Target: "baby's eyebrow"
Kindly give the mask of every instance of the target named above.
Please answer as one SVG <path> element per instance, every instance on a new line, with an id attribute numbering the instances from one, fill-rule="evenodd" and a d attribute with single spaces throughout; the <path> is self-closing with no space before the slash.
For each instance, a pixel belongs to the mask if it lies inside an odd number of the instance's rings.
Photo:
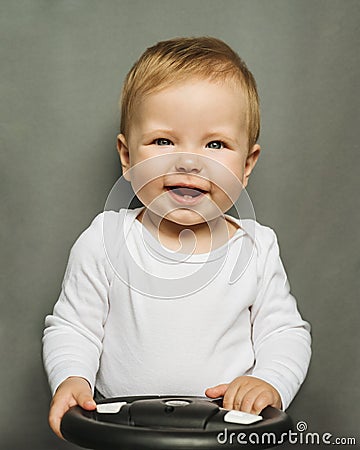
<path id="1" fill-rule="evenodd" d="M 141 138 L 146 138 L 156 136 L 158 137 L 162 135 L 169 135 L 174 134 L 174 131 L 171 129 L 152 129 L 151 131 L 145 132 L 141 135 L 143 137 Z"/>
<path id="2" fill-rule="evenodd" d="M 216 132 L 207 133 L 204 137 L 204 139 L 231 139 L 228 134 L 222 131 L 214 131 Z"/>
<path id="3" fill-rule="evenodd" d="M 204 140 L 223 140 L 230 143 L 237 144 L 237 141 L 236 136 L 232 136 L 231 133 L 228 133 L 224 131 L 217 131 L 206 134 L 204 137 Z"/>

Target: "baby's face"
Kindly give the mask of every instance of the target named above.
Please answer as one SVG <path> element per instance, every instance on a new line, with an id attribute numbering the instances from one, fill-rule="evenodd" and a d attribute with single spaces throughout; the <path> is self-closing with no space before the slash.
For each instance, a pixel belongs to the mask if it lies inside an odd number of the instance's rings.
<path id="1" fill-rule="evenodd" d="M 240 194 L 242 188 L 247 185 L 248 178 L 260 152 L 258 144 L 249 150 L 246 117 L 246 100 L 242 89 L 232 83 L 217 83 L 206 80 L 192 79 L 185 83 L 180 83 L 144 97 L 136 108 L 127 137 L 119 134 L 118 147 L 123 167 L 124 176 L 132 183 L 134 190 L 145 206 L 171 221 L 183 225 L 190 225 L 204 222 L 228 210 Z"/>

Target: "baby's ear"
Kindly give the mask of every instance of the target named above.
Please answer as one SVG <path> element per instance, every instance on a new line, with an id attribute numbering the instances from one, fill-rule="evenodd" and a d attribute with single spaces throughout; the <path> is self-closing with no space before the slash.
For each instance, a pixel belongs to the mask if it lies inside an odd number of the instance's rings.
<path id="1" fill-rule="evenodd" d="M 260 153 L 261 150 L 260 145 L 256 144 L 249 150 L 246 160 L 243 179 L 243 186 L 245 187 L 247 186 L 250 175 L 256 164 L 259 157 Z"/>
<path id="2" fill-rule="evenodd" d="M 129 171 L 130 165 L 130 159 L 128 147 L 126 139 L 124 135 L 120 133 L 117 137 L 117 149 L 120 159 L 124 178 L 128 181 L 130 181 L 130 175 Z"/>

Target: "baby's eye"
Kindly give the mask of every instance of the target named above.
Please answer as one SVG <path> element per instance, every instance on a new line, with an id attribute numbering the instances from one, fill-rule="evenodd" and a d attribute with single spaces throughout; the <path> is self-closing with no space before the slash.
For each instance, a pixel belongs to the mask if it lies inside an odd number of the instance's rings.
<path id="1" fill-rule="evenodd" d="M 172 141 L 168 139 L 164 138 L 158 138 L 153 141 L 154 144 L 161 146 L 166 146 L 173 145 Z"/>
<path id="2" fill-rule="evenodd" d="M 220 149 L 224 148 L 224 143 L 221 141 L 211 141 L 205 146 L 211 149 Z"/>

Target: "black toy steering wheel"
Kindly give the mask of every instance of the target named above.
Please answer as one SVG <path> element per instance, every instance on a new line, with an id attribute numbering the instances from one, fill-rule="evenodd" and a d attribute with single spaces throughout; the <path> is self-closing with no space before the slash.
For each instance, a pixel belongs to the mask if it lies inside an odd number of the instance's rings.
<path id="1" fill-rule="evenodd" d="M 270 448 L 285 443 L 289 432 L 293 427 L 290 417 L 285 413 L 269 406 L 263 410 L 260 417 L 239 412 L 222 409 L 222 399 L 211 400 L 202 397 L 154 396 L 108 398 L 97 403 L 97 410 L 87 411 L 77 406 L 73 407 L 64 415 L 61 425 L 61 431 L 65 439 L 80 446 L 96 450 L 190 450 L 249 449 L 261 449 Z"/>

